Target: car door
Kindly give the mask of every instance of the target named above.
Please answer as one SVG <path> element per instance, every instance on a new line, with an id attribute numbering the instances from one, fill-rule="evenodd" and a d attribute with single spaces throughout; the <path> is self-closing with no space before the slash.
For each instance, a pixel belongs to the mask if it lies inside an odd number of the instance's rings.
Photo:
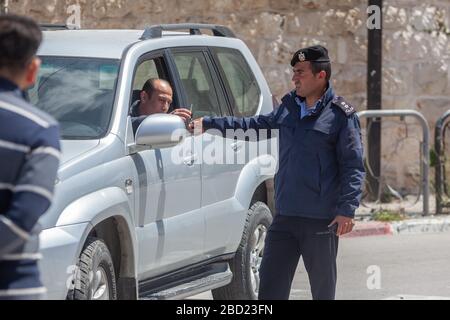
<path id="1" fill-rule="evenodd" d="M 139 272 L 141 280 L 191 264 L 195 263 L 203 259 L 204 235 L 205 227 L 203 214 L 201 210 L 201 189 L 200 164 L 194 161 L 196 157 L 193 147 L 193 137 L 188 137 L 180 144 L 171 148 L 148 150 L 142 151 L 132 156 L 139 175 L 139 191 L 136 196 L 136 210 L 137 232 L 139 244 Z M 165 51 L 153 53 L 142 58 L 135 71 L 133 89 L 132 100 L 138 99 L 140 90 L 147 78 L 163 78 L 171 83 L 174 93 L 174 105 L 179 107 L 183 99 L 176 76 L 170 66 L 170 60 Z"/>
<path id="2" fill-rule="evenodd" d="M 205 252 L 207 256 L 213 256 L 222 253 L 230 239 L 231 231 L 238 225 L 243 225 L 235 214 L 232 203 L 237 179 L 245 162 L 245 156 L 243 148 L 244 142 L 222 137 L 221 135 L 207 133 L 200 136 L 195 137 L 196 141 L 195 147 L 201 149 L 202 203 L 206 221 L 205 246 Z M 193 118 L 199 118 L 205 116 L 231 116 L 230 106 L 225 95 L 225 89 L 219 78 L 215 67 L 212 62 L 210 53 L 208 48 L 185 48 L 173 50 L 173 54 L 187 98 L 188 104 L 192 106 Z M 244 159 L 239 162 L 237 158 L 244 155 Z"/>
<path id="3" fill-rule="evenodd" d="M 207 233 L 205 241 L 205 250 L 208 255 L 218 255 L 226 253 L 233 241 L 231 234 L 242 231 L 243 224 L 242 222 L 248 208 L 241 206 L 236 196 L 236 188 L 243 169 L 247 163 L 253 159 L 262 151 L 261 146 L 256 140 L 256 132 L 250 130 L 246 132 L 235 131 L 233 136 L 228 136 L 224 141 L 225 164 L 218 170 L 215 166 L 202 165 L 202 185 L 205 190 L 221 189 L 219 193 L 202 192 L 202 205 L 211 204 L 212 208 L 205 213 Z M 219 82 L 231 110 L 231 115 L 238 117 L 250 117 L 255 115 L 261 103 L 261 91 L 253 73 L 246 60 L 239 50 L 220 47 L 210 47 L 209 52 Z M 226 230 L 226 232 L 217 232 L 217 230 Z"/>

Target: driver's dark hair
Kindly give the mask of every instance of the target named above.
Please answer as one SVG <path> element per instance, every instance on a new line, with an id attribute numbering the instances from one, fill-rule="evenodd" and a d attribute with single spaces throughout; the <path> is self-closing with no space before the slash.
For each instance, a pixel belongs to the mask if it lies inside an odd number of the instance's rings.
<path id="1" fill-rule="evenodd" d="M 156 81 L 159 81 L 165 83 L 170 86 L 170 83 L 163 79 L 155 78 L 149 78 L 144 84 L 142 91 L 145 91 L 149 97 L 150 98 L 151 98 L 153 93 L 155 90 L 155 85 Z"/>
<path id="2" fill-rule="evenodd" d="M 2 14 L 0 17 L 0 70 L 4 69 L 10 72 L 19 72 L 24 71 L 27 66 L 36 54 L 42 40 L 42 33 L 36 22 L 30 18 L 11 14 Z"/>

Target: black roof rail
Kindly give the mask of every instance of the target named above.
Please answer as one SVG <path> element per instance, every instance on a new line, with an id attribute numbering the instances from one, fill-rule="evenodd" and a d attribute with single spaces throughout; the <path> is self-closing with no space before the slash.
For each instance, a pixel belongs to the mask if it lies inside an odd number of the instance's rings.
<path id="1" fill-rule="evenodd" d="M 80 27 L 76 25 L 70 24 L 49 24 L 43 23 L 45 24 L 39 24 L 40 29 L 43 31 L 47 31 L 64 30 L 75 30 L 80 29 Z"/>
<path id="2" fill-rule="evenodd" d="M 144 32 L 140 39 L 141 40 L 145 40 L 157 38 L 162 38 L 162 31 L 170 31 L 183 30 L 188 29 L 191 35 L 202 35 L 200 29 L 212 30 L 214 36 L 227 37 L 234 38 L 236 37 L 234 33 L 228 27 L 220 25 L 204 24 L 193 24 L 187 23 L 185 24 L 167 24 L 155 25 L 146 27 Z"/>

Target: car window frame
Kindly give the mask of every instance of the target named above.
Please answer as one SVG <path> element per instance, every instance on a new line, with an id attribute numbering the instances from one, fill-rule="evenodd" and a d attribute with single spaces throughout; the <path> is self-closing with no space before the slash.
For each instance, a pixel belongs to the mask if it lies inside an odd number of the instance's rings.
<path id="1" fill-rule="evenodd" d="M 237 104 L 235 98 L 231 89 L 225 73 L 223 69 L 219 59 L 217 55 L 217 50 L 221 50 L 225 51 L 236 52 L 243 58 L 246 63 L 248 68 L 252 73 L 255 82 L 258 87 L 260 93 L 258 98 L 262 99 L 263 91 L 257 78 L 249 63 L 244 54 L 239 50 L 235 48 L 212 46 L 210 51 L 213 62 L 216 68 L 218 73 L 222 79 L 224 89 L 229 100 L 230 109 L 233 116 L 241 115 L 237 108 Z M 252 116 L 256 115 L 258 111 L 258 107 L 255 112 Z"/>
<path id="2" fill-rule="evenodd" d="M 176 66 L 174 54 L 179 53 L 196 53 L 200 52 L 204 56 L 208 70 L 210 74 L 212 81 L 212 88 L 214 88 L 215 93 L 218 100 L 218 106 L 220 114 L 219 116 L 227 116 L 232 114 L 229 111 L 228 101 L 220 81 L 209 52 L 209 47 L 203 46 L 184 46 L 182 47 L 174 47 L 169 49 L 175 72 L 176 72 L 177 79 L 183 92 L 185 99 L 185 104 L 189 100 L 182 84 L 181 77 L 178 70 Z M 225 106 L 221 106 L 224 102 Z"/>
<path id="3" fill-rule="evenodd" d="M 133 86 L 138 69 L 140 65 L 146 61 L 158 59 L 162 59 L 164 65 L 161 66 L 155 63 L 157 70 L 159 78 L 167 81 L 171 84 L 173 92 L 173 101 L 170 108 L 169 112 L 175 108 L 180 106 L 185 101 L 180 89 L 180 85 L 177 79 L 177 74 L 173 72 L 173 67 L 169 51 L 166 49 L 158 49 L 146 53 L 140 56 L 137 60 L 134 67 L 131 81 L 132 81 L 129 100 L 128 114 L 131 110 L 131 105 L 133 97 Z M 165 78 L 161 78 L 159 74 L 160 70 Z"/>

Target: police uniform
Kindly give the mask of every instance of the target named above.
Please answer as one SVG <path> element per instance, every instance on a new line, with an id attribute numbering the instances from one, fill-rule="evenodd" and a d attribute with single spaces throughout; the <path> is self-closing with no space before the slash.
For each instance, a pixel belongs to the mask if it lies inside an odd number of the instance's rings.
<path id="1" fill-rule="evenodd" d="M 279 130 L 279 169 L 275 178 L 275 189 L 276 215 L 268 233 L 260 274 L 261 279 L 259 295 L 259 299 L 288 299 L 292 281 L 300 256 L 302 256 L 310 281 L 313 299 L 334 299 L 336 282 L 336 259 L 338 247 L 338 237 L 327 228 L 337 215 L 353 218 L 360 201 L 365 173 L 363 162 L 363 149 L 361 140 L 360 125 L 355 109 L 343 98 L 335 95 L 330 83 L 325 93 L 312 109 L 305 110 L 305 99 L 292 92 L 283 97 L 281 105 L 269 114 L 246 118 L 227 117 L 223 118 L 204 118 L 203 123 L 204 130 L 214 128 L 224 132 L 228 129 L 256 129 Z M 329 61 L 328 53 L 324 47 L 316 46 L 297 51 L 291 63 L 293 67 L 298 61 Z"/>
<path id="2" fill-rule="evenodd" d="M 39 253 L 39 235 L 40 229 L 37 221 L 50 205 L 60 156 L 59 133 L 59 127 L 54 119 L 30 105 L 24 98 L 23 92 L 13 83 L 0 77 L 0 232 L 0 300 L 7 299 L 38 299 L 44 297 L 45 289 L 40 280 L 38 267 Z"/>

